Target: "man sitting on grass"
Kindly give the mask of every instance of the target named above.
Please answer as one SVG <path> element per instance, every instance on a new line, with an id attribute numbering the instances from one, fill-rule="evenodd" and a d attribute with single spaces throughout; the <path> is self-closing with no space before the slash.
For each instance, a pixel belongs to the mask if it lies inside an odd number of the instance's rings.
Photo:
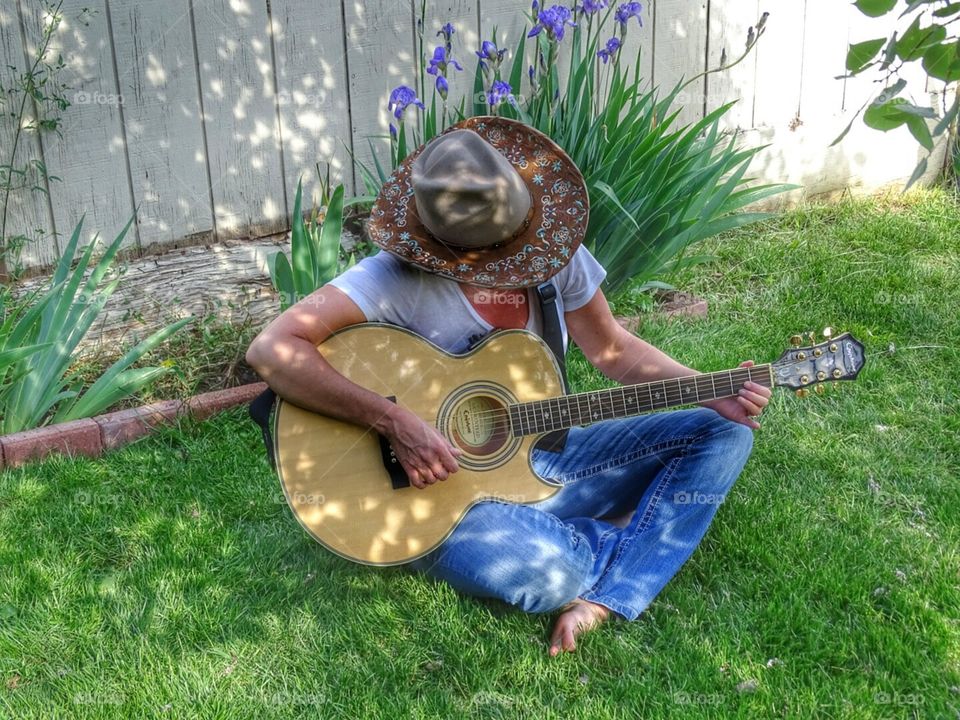
<path id="1" fill-rule="evenodd" d="M 543 334 L 543 321 L 534 288 L 549 280 L 556 289 L 563 340 L 572 339 L 592 364 L 614 381 L 631 384 L 697 374 L 624 329 L 614 320 L 600 287 L 606 272 L 581 243 L 587 227 L 589 204 L 584 179 L 570 158 L 546 136 L 518 121 L 483 116 L 460 122 L 409 156 L 386 182 L 369 217 L 369 235 L 385 251 L 367 258 L 278 317 L 253 341 L 246 359 L 281 397 L 306 409 L 371 428 L 389 440 L 412 485 L 421 489 L 456 476 L 459 452 L 438 430 L 402 407 L 344 378 L 324 360 L 315 347 L 341 328 L 372 320 L 409 328 L 449 353 L 463 353 L 490 332 L 515 327 Z M 562 485 L 562 490 L 540 503 L 524 505 L 490 500 L 474 504 L 444 543 L 410 565 L 471 595 L 500 599 L 531 613 L 561 610 L 550 639 L 550 655 L 575 649 L 577 636 L 605 620 L 612 612 L 632 621 L 645 609 L 696 548 L 716 512 L 718 502 L 696 502 L 696 498 L 723 498 L 749 458 L 756 421 L 770 398 L 770 389 L 748 381 L 736 396 L 702 403 L 702 407 L 603 422 L 570 430 L 562 450 L 534 448 L 531 461 L 536 474 Z"/>

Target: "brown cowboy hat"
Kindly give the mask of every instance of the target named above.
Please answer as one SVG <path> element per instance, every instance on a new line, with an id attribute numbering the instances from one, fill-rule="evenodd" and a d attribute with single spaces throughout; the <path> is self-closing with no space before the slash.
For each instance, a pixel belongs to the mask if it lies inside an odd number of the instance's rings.
<path id="1" fill-rule="evenodd" d="M 583 240 L 588 225 L 589 201 L 584 177 L 569 156 L 545 134 L 521 122 L 496 116 L 476 116 L 455 124 L 409 155 L 386 181 L 377 198 L 366 227 L 371 240 L 380 247 L 421 268 L 456 281 L 485 287 L 514 288 L 536 285 L 552 277 L 566 265 Z"/>

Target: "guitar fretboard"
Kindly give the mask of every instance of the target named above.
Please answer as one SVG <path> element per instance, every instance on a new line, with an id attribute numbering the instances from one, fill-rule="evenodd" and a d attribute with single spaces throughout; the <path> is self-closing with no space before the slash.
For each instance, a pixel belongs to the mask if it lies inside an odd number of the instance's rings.
<path id="1" fill-rule="evenodd" d="M 750 381 L 766 387 L 772 387 L 771 365 L 761 365 L 748 368 L 741 368 L 583 393 L 561 396 L 547 400 L 513 404 L 508 407 L 513 436 L 537 434 L 594 423 L 605 420 L 628 417 L 651 411 L 692 404 L 736 395 L 746 382 Z"/>

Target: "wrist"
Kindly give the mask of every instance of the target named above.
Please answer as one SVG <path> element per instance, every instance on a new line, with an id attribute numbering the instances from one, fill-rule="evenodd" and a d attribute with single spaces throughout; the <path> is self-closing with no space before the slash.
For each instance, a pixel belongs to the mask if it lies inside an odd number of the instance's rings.
<path id="1" fill-rule="evenodd" d="M 373 417 L 369 424 L 372 429 L 382 435 L 389 436 L 393 435 L 396 428 L 398 427 L 400 415 L 404 412 L 396 403 L 386 398 L 380 398 L 381 402 L 375 407 Z"/>

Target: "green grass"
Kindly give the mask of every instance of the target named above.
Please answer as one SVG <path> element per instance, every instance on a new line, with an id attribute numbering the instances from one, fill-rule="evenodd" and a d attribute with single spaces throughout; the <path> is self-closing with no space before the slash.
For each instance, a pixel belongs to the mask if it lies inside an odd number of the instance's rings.
<path id="1" fill-rule="evenodd" d="M 868 347 L 868 365 L 855 385 L 803 401 L 781 391 L 765 417 L 753 457 L 698 551 L 647 612 L 634 623 L 614 622 L 585 638 L 576 654 L 550 660 L 544 644 L 551 618 L 525 615 L 495 603 L 477 601 L 398 569 L 372 570 L 330 556 L 306 536 L 290 515 L 264 460 L 258 434 L 241 411 L 167 430 L 98 461 L 58 459 L 0 475 L 0 717 L 292 717 L 953 718 L 960 707 L 960 424 L 957 413 L 960 378 L 960 208 L 942 193 L 923 193 L 905 203 L 896 198 L 805 209 L 702 247 L 721 259 L 676 281 L 711 301 L 708 321 L 648 321 L 642 336 L 701 369 L 724 369 L 749 356 L 761 362 L 778 357 L 793 332 L 831 327 L 854 332 Z M 570 366 L 579 389 L 603 384 L 576 356 Z"/>

